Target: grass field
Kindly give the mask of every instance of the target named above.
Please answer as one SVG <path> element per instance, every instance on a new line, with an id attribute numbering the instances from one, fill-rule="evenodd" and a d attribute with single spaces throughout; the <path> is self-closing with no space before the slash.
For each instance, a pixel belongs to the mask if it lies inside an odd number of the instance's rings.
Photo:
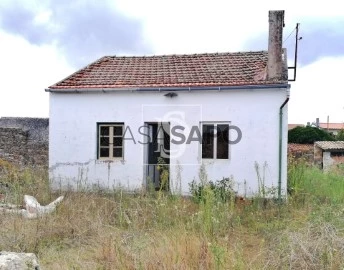
<path id="1" fill-rule="evenodd" d="M 258 196 L 252 200 L 235 201 L 233 197 L 227 200 L 220 200 L 211 189 L 206 189 L 200 200 L 146 191 L 130 195 L 118 190 L 108 193 L 97 191 L 85 193 L 64 193 L 65 199 L 54 214 L 33 220 L 26 220 L 17 216 L 0 214 L 0 251 L 33 252 L 37 254 L 43 269 L 342 269 L 344 265 L 344 177 L 341 169 L 326 174 L 301 162 L 291 161 L 289 165 L 289 188 L 292 193 L 285 202 L 281 204 L 274 200 L 265 200 Z M 6 162 L 0 163 L 3 173 L 0 183 L 9 183 L 9 194 L 6 199 L 14 203 L 21 202 L 23 194 L 33 195 L 43 204 L 48 203 L 59 195 L 50 193 L 46 171 L 29 169 L 20 171 Z"/>

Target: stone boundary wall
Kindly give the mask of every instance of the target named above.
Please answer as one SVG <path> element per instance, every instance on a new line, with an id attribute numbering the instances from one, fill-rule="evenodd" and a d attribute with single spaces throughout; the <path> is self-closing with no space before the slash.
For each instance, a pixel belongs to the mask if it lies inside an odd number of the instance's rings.
<path id="1" fill-rule="evenodd" d="M 300 159 L 301 158 L 305 159 L 305 161 L 311 164 L 315 163 L 314 162 L 314 145 L 312 144 L 303 144 L 289 143 L 288 146 L 288 157 L 292 157 L 296 159 Z"/>
<path id="2" fill-rule="evenodd" d="M 27 140 L 28 136 L 27 132 L 17 128 L 4 128 L 0 127 L 0 159 L 2 159 L 18 165 L 25 165 L 26 161 L 27 147 Z"/>
<path id="3" fill-rule="evenodd" d="M 31 165 L 36 166 L 48 166 L 48 148 L 49 120 L 42 118 L 17 118 L 7 117 L 5 118 L 0 118 L 0 158 L 20 166 Z"/>
<path id="4" fill-rule="evenodd" d="M 39 142 L 48 142 L 49 138 L 49 119 L 47 118 L 37 118 L 15 117 L 1 117 L 0 120 L 0 127 L 7 128 L 19 128 L 23 130 L 28 132 L 28 136 L 30 141 Z"/>

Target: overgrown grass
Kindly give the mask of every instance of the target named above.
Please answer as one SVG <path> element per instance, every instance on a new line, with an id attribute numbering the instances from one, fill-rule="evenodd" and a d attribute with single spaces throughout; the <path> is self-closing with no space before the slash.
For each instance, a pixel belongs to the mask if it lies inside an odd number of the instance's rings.
<path id="1" fill-rule="evenodd" d="M 312 167 L 302 160 L 296 160 L 292 159 L 289 163 L 288 177 L 290 190 L 292 195 L 291 199 L 296 199 L 300 201 L 321 204 L 325 203 L 328 204 L 340 204 L 344 203 L 344 169 L 340 167 L 335 167 L 332 171 L 325 173 L 316 167 Z"/>
<path id="2" fill-rule="evenodd" d="M 301 162 L 292 161 L 289 167 L 289 177 L 291 194 L 285 204 L 278 204 L 271 200 L 265 201 L 263 208 L 259 200 L 225 200 L 216 194 L 216 189 L 206 188 L 202 191 L 203 199 L 193 200 L 189 198 L 140 191 L 135 194 L 127 194 L 119 190 L 106 193 L 98 190 L 86 193 L 77 192 L 63 193 L 66 197 L 55 213 L 35 220 L 26 220 L 20 217 L 0 213 L 0 250 L 28 252 L 33 252 L 38 255 L 43 269 L 339 269 L 344 267 L 344 223 L 343 216 L 344 206 L 343 195 L 344 178 L 340 171 L 326 174 Z M 8 192 L 7 200 L 13 203 L 18 202 L 23 194 L 30 194 L 38 198 L 44 205 L 59 195 L 50 192 L 46 171 L 35 169 L 20 170 L 7 164 L 8 168 L 2 167 L 2 192 Z"/>

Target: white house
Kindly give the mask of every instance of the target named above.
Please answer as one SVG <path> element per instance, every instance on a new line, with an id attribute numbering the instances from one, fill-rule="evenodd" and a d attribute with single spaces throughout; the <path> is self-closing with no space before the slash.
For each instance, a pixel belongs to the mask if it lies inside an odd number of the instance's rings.
<path id="1" fill-rule="evenodd" d="M 113 188 L 120 187 L 130 190 L 139 189 L 152 183 L 159 189 L 161 180 L 156 164 L 159 157 L 169 166 L 168 187 L 172 193 L 188 194 L 190 181 L 198 181 L 206 175 L 208 180 L 218 180 L 229 177 L 234 179 L 239 194 L 254 194 L 258 189 L 257 168 L 267 187 L 275 187 L 282 196 L 286 190 L 287 156 L 287 103 L 289 99 L 289 88 L 285 50 L 281 48 L 284 11 L 269 11 L 269 51 L 227 53 L 216 53 L 130 57 L 107 56 L 100 59 L 48 88 L 50 99 L 50 119 L 49 156 L 50 178 L 54 187 L 73 188 L 98 186 L 102 188 Z"/>

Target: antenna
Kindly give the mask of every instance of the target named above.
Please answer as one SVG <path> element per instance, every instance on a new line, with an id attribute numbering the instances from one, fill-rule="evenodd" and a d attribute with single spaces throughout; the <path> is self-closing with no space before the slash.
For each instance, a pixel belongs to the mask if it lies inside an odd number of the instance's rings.
<path id="1" fill-rule="evenodd" d="M 298 46 L 298 41 L 302 39 L 302 37 L 299 38 L 298 36 L 299 28 L 300 23 L 297 23 L 296 26 L 295 44 L 295 49 L 294 62 L 294 66 L 290 67 L 287 68 L 289 69 L 293 69 L 294 73 L 292 74 L 294 74 L 293 79 L 288 79 L 288 81 L 296 81 L 297 62 Z"/>

